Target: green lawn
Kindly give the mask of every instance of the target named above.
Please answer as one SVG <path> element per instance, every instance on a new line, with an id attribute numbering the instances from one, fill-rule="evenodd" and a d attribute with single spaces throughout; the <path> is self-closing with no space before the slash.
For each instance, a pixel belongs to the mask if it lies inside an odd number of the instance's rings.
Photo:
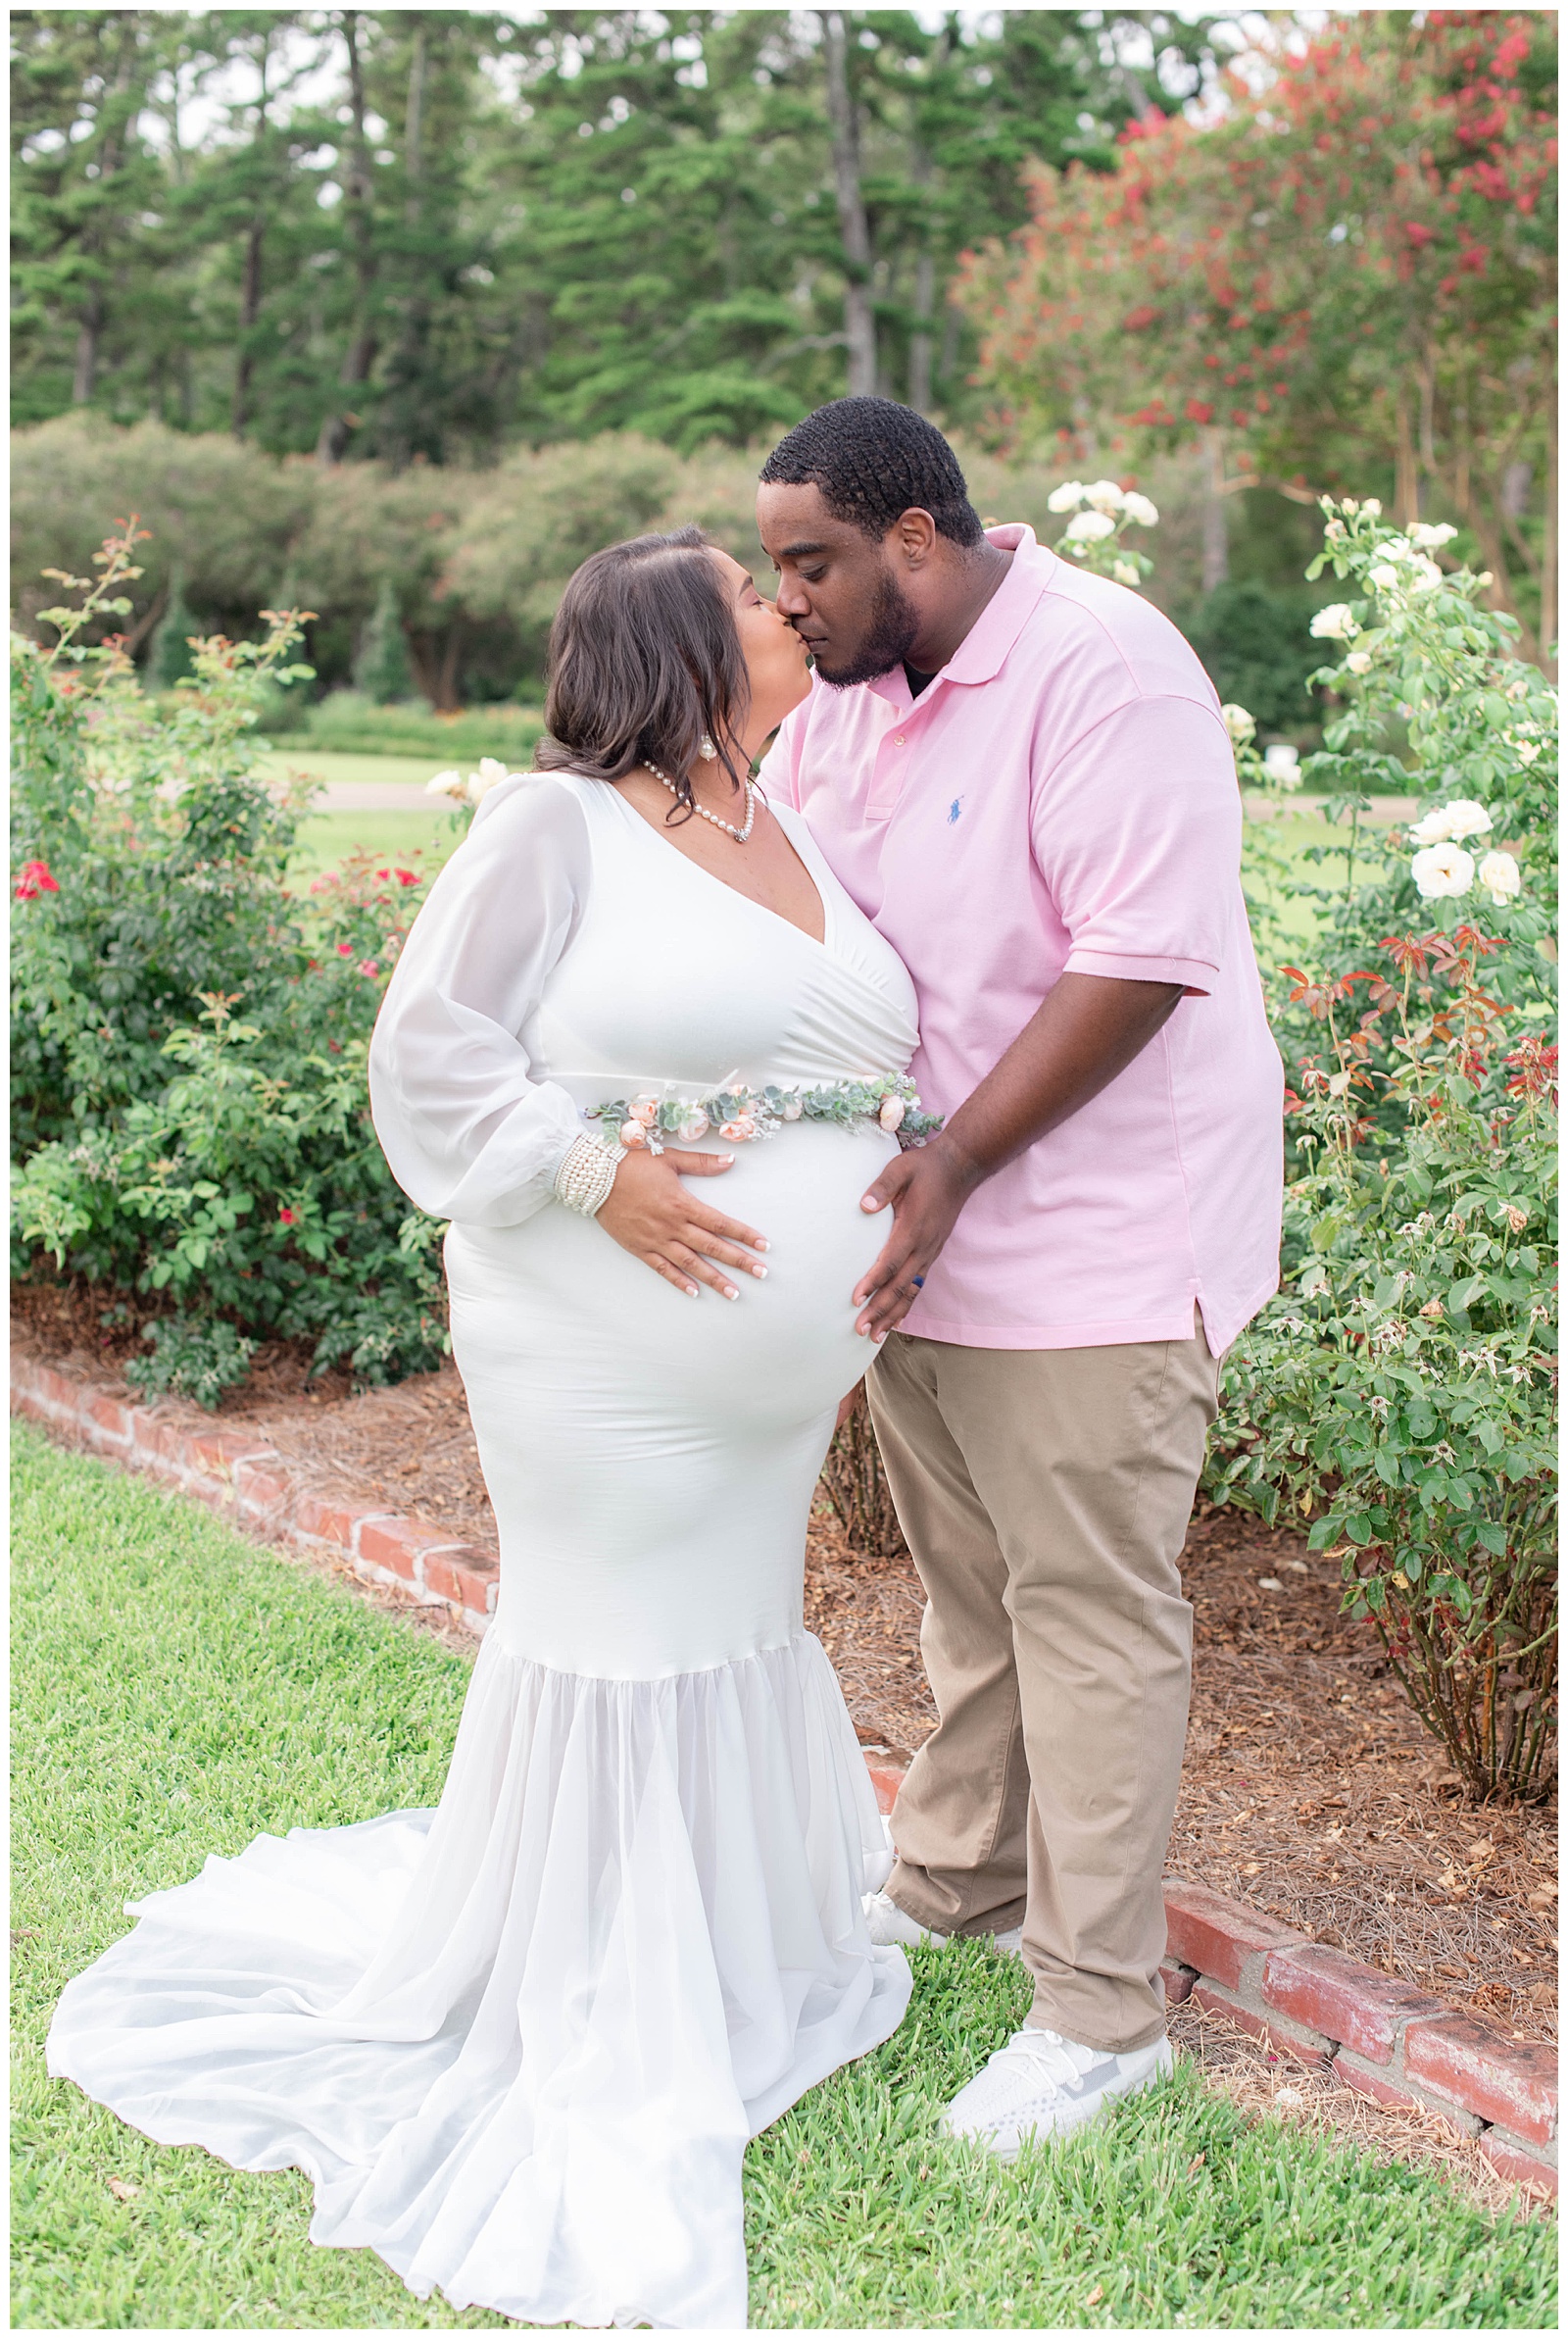
<path id="1" fill-rule="evenodd" d="M 190 1876 L 210 1851 L 235 1853 L 259 1830 L 344 1822 L 437 1796 L 467 1674 L 464 1659 L 308 1571 L 248 1545 L 194 1504 L 17 1430 L 14 1534 L 15 1860 L 14 2321 L 24 2328 L 498 2327 L 499 2317 L 416 2302 L 371 2255 L 312 2249 L 303 2178 L 234 2173 L 198 2152 L 158 2149 L 43 2072 L 41 2039 L 59 1987 L 123 1928 L 122 1901 Z M 889 2045 L 816 2090 L 751 2148 L 746 2168 L 753 2324 L 763 2327 L 1343 2327 L 1542 2328 L 1554 2322 L 1554 2251 L 1548 2224 L 1494 2221 L 1421 2168 L 1381 2166 L 1271 2122 L 1252 2126 L 1187 2068 L 1099 2131 L 1005 2169 L 935 2136 L 937 2109 L 1021 2016 L 1026 1991 L 1018 1966 L 970 1942 L 918 1955 L 911 2014 Z"/>
<path id="2" fill-rule="evenodd" d="M 454 756 L 349 753 L 318 748 L 304 738 L 286 740 L 263 752 L 258 767 L 265 777 L 281 779 L 300 771 L 328 782 L 421 785 L 442 769 L 470 769 L 474 759 Z"/>

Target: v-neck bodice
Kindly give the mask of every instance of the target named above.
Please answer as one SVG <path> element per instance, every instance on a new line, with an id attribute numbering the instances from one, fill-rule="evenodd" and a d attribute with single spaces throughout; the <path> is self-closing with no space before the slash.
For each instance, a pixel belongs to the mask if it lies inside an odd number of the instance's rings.
<path id="1" fill-rule="evenodd" d="M 629 804 L 603 782 L 561 777 L 582 809 L 590 865 L 578 929 L 544 984 L 523 1041 L 538 1077 L 559 1080 L 582 1103 L 599 1101 L 607 1080 L 712 1088 L 737 1074 L 749 1084 L 824 1080 L 905 1069 L 917 1038 L 912 986 L 901 962 L 837 883 L 798 817 L 784 810 L 776 816 L 821 896 L 825 928 L 820 941 L 662 841 Z"/>

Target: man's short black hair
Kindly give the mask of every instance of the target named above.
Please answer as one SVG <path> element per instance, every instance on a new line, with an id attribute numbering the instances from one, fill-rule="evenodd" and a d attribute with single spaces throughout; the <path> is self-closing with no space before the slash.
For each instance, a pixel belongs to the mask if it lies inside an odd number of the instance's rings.
<path id="1" fill-rule="evenodd" d="M 984 533 L 955 453 L 939 429 L 912 409 L 882 397 L 853 395 L 817 408 L 784 436 L 766 460 L 760 475 L 762 483 L 816 485 L 829 512 L 879 541 L 906 509 L 919 508 L 929 512 L 940 533 L 966 548 L 980 544 Z"/>

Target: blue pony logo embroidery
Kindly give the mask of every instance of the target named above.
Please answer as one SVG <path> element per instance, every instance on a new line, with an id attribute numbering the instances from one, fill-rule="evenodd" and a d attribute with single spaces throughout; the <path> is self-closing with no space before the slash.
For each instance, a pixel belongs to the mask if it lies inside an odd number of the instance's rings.
<path id="1" fill-rule="evenodd" d="M 954 799 L 948 811 L 947 821 L 949 825 L 956 824 L 959 818 L 963 799 L 959 796 Z"/>

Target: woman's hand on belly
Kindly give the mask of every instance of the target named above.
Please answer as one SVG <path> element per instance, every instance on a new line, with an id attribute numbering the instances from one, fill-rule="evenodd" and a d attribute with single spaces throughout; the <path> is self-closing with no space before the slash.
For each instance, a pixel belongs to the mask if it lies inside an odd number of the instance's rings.
<path id="1" fill-rule="evenodd" d="M 627 1153 L 619 1165 L 612 1191 L 597 1214 L 597 1223 L 616 1242 L 689 1296 L 699 1296 L 699 1283 L 706 1283 L 729 1300 L 739 1296 L 723 1268 L 764 1278 L 766 1270 L 754 1254 L 768 1250 L 766 1239 L 756 1230 L 693 1200 L 682 1181 L 684 1176 L 716 1176 L 733 1167 L 733 1155 L 667 1149 L 661 1155 Z"/>

